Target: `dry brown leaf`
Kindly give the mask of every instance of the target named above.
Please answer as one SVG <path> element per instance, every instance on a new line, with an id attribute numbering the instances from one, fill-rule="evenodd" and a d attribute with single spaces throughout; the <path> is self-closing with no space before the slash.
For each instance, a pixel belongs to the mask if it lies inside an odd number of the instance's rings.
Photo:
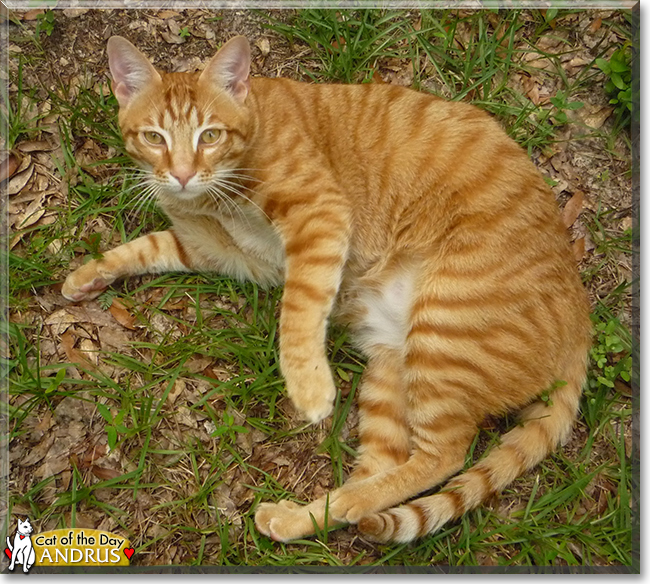
<path id="1" fill-rule="evenodd" d="M 21 456 L 18 461 L 21 466 L 30 466 L 44 459 L 54 442 L 55 438 L 54 434 L 51 434 L 46 437 L 38 444 L 30 449 L 25 456 Z"/>
<path id="2" fill-rule="evenodd" d="M 76 306 L 72 305 L 59 310 L 47 317 L 45 324 L 60 327 L 53 332 L 58 333 L 61 329 L 67 325 L 78 323 L 92 323 L 99 326 L 114 327 L 115 320 L 109 312 L 101 310 L 99 307 L 91 306 Z"/>
<path id="3" fill-rule="evenodd" d="M 184 363 L 189 372 L 195 374 L 202 371 L 212 363 L 213 359 L 211 357 L 207 357 L 198 354 L 193 356 Z"/>
<path id="4" fill-rule="evenodd" d="M 331 46 L 335 49 L 339 49 L 339 48 L 344 51 L 346 42 L 344 37 L 339 37 L 338 41 L 334 40 L 331 44 Z"/>
<path id="5" fill-rule="evenodd" d="M 585 252 L 585 237 L 580 237 L 574 241 L 572 248 L 575 259 L 579 262 L 583 259 Z"/>
<path id="6" fill-rule="evenodd" d="M 76 364 L 82 367 L 86 367 L 96 372 L 97 367 L 87 359 L 83 352 L 73 347 L 77 339 L 70 328 L 61 336 L 61 345 L 70 363 Z"/>
<path id="7" fill-rule="evenodd" d="M 90 8 L 67 8 L 62 10 L 62 13 L 68 18 L 76 18 L 88 12 Z"/>
<path id="8" fill-rule="evenodd" d="M 164 20 L 171 18 L 178 17 L 182 15 L 178 12 L 173 10 L 170 10 L 166 9 L 168 10 L 163 10 L 158 13 L 157 17 Z"/>
<path id="9" fill-rule="evenodd" d="M 530 87 L 530 89 L 526 92 L 526 96 L 532 101 L 534 105 L 539 105 L 540 103 L 539 91 L 539 87 L 537 83 L 533 81 Z"/>
<path id="10" fill-rule="evenodd" d="M 50 456 L 39 468 L 35 470 L 34 474 L 35 478 L 44 479 L 51 476 L 54 476 L 69 468 L 69 460 L 65 457 L 58 457 Z"/>
<path id="11" fill-rule="evenodd" d="M 172 389 L 168 394 L 166 401 L 171 405 L 173 405 L 178 397 L 184 392 L 186 388 L 186 384 L 184 380 L 180 379 L 175 379 L 174 385 Z"/>
<path id="12" fill-rule="evenodd" d="M 601 28 L 602 24 L 602 18 L 598 17 L 591 23 L 589 29 L 592 34 L 599 30 Z"/>
<path id="13" fill-rule="evenodd" d="M 109 346 L 121 353 L 125 351 L 131 345 L 131 338 L 124 328 L 111 326 L 112 327 L 101 327 L 98 336 L 99 340 L 101 341 L 102 347 Z"/>
<path id="14" fill-rule="evenodd" d="M 91 465 L 95 461 L 101 458 L 106 455 L 107 449 L 107 444 L 97 444 L 90 447 L 85 453 L 82 460 L 81 459 L 81 464 L 87 467 Z"/>
<path id="15" fill-rule="evenodd" d="M 182 406 L 175 411 L 174 416 L 176 421 L 180 424 L 187 427 L 192 428 L 197 428 L 198 426 L 196 417 L 192 411 L 186 406 Z"/>
<path id="16" fill-rule="evenodd" d="M 161 31 L 161 35 L 166 42 L 170 44 L 182 44 L 186 42 L 186 38 L 182 37 L 178 35 L 175 35 L 166 31 Z"/>
<path id="17" fill-rule="evenodd" d="M 44 215 L 45 211 L 43 205 L 45 198 L 45 193 L 41 193 L 39 197 L 38 195 L 28 206 L 19 218 L 13 222 L 15 226 L 23 229 L 33 225 Z"/>
<path id="18" fill-rule="evenodd" d="M 22 19 L 26 21 L 32 21 L 37 20 L 38 16 L 45 13 L 45 9 L 31 9 L 26 12 L 22 15 Z"/>
<path id="19" fill-rule="evenodd" d="M 61 487 L 62 491 L 67 491 L 70 485 L 72 477 L 72 472 L 68 470 L 66 470 L 61 473 Z"/>
<path id="20" fill-rule="evenodd" d="M 91 472 L 98 478 L 102 480 L 108 480 L 116 478 L 122 476 L 123 473 L 113 469 L 93 465 L 91 468 Z"/>
<path id="21" fill-rule="evenodd" d="M 34 171 L 34 165 L 30 163 L 30 166 L 25 170 L 15 175 L 8 183 L 6 193 L 9 195 L 14 195 L 21 191 L 25 186 L 32 176 Z"/>
<path id="22" fill-rule="evenodd" d="M 50 428 L 52 424 L 52 414 L 50 410 L 47 410 L 42 418 L 35 427 L 35 429 L 43 432 Z"/>
<path id="23" fill-rule="evenodd" d="M 19 167 L 21 160 L 16 153 L 12 152 L 6 152 L 0 164 L 0 182 L 3 182 L 13 176 Z"/>
<path id="24" fill-rule="evenodd" d="M 131 315 L 126 308 L 122 302 L 116 298 L 114 298 L 111 305 L 109 309 L 110 312 L 117 322 L 127 329 L 132 330 L 136 330 L 136 327 L 134 325 L 135 320 L 135 316 Z"/>
<path id="25" fill-rule="evenodd" d="M 259 49 L 263 57 L 266 57 L 270 52 L 270 43 L 268 39 L 263 37 L 259 39 L 258 39 L 255 44 Z"/>
<path id="26" fill-rule="evenodd" d="M 614 110 L 614 108 L 610 106 L 605 106 L 590 113 L 583 117 L 583 122 L 588 126 L 595 129 L 599 129 L 609 117 L 610 117 Z"/>
<path id="27" fill-rule="evenodd" d="M 562 212 L 562 221 L 567 228 L 572 226 L 580 214 L 582 210 L 584 199 L 584 192 L 577 190 L 571 198 L 566 204 Z"/>

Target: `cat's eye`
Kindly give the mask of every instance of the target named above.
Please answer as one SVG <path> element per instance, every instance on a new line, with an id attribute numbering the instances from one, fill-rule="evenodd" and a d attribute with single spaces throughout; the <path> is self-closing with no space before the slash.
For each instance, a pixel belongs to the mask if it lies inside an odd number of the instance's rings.
<path id="1" fill-rule="evenodd" d="M 200 143 L 209 145 L 214 144 L 218 141 L 221 135 L 221 131 L 214 129 L 209 129 L 202 132 L 199 139 Z"/>
<path id="2" fill-rule="evenodd" d="M 152 131 L 145 131 L 144 136 L 146 141 L 153 145 L 160 145 L 165 143 L 164 138 L 160 133 Z"/>

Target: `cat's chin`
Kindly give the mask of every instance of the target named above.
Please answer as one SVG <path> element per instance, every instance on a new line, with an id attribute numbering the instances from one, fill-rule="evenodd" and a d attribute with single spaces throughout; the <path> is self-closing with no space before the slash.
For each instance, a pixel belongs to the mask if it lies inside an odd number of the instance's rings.
<path id="1" fill-rule="evenodd" d="M 161 193 L 162 198 L 173 201 L 195 201 L 203 197 L 207 194 L 206 189 L 196 187 L 186 188 L 188 187 L 181 189 L 167 189 Z"/>

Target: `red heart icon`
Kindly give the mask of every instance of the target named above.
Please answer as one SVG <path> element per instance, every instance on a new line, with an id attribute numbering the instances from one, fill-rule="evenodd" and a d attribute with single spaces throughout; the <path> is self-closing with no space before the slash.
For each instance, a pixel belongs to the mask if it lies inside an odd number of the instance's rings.
<path id="1" fill-rule="evenodd" d="M 134 548 L 125 548 L 123 551 L 127 558 L 130 560 L 135 551 Z"/>
<path id="2" fill-rule="evenodd" d="M 12 552 L 9 548 L 5 548 L 5 553 L 8 557 L 10 560 L 12 557 Z"/>

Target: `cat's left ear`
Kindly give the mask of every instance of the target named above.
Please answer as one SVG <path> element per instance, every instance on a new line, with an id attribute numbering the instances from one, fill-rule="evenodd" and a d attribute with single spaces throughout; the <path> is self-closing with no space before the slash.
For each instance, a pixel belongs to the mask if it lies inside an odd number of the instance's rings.
<path id="1" fill-rule="evenodd" d="M 250 72 L 251 52 L 248 40 L 243 36 L 237 36 L 227 41 L 211 60 L 201 74 L 200 81 L 205 81 L 213 83 L 229 91 L 238 102 L 243 103 L 247 97 L 250 87 L 250 81 L 249 76 Z"/>

